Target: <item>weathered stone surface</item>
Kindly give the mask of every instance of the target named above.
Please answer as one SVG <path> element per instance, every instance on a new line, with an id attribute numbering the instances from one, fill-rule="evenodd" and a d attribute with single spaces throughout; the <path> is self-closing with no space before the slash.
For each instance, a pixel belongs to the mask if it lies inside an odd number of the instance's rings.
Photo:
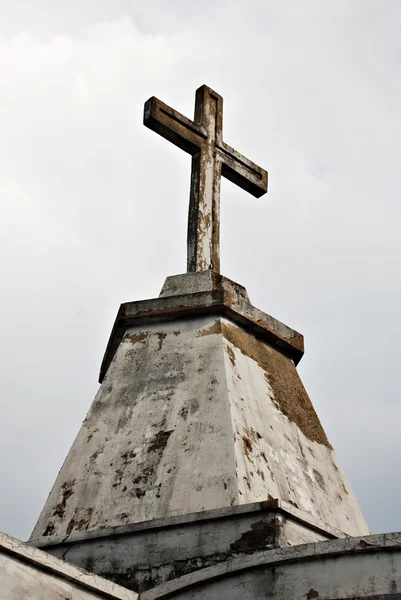
<path id="1" fill-rule="evenodd" d="M 401 600 L 401 534 L 397 533 L 343 539 L 259 552 L 247 557 L 236 557 L 228 560 L 224 563 L 206 568 L 161 585 L 140 595 L 142 600 L 160 600 L 164 598 L 192 600 L 320 600 Z"/>
<path id="2" fill-rule="evenodd" d="M 273 546 L 288 546 L 340 537 L 345 534 L 311 518 L 305 519 L 305 514 L 288 504 L 277 501 L 271 501 L 208 511 L 189 515 L 183 515 L 112 528 L 100 529 L 93 531 L 72 533 L 67 538 L 50 537 L 41 540 L 38 544 L 54 555 L 127 587 L 140 593 L 164 582 L 205 567 L 225 562 L 229 558 L 241 555 L 246 556 Z"/>
<path id="3" fill-rule="evenodd" d="M 135 600 L 138 595 L 111 582 L 73 566 L 65 563 L 57 558 L 21 542 L 0 532 L 0 600 L 85 600 L 96 599 Z"/>
<path id="4" fill-rule="evenodd" d="M 51 492 L 32 535 L 32 540 L 53 535 L 66 536 L 75 531 L 86 531 L 276 498 L 288 502 L 316 519 L 350 535 L 369 533 L 352 492 L 290 358 L 265 341 L 264 333 L 270 324 L 266 319 L 255 335 L 236 321 L 221 314 L 214 297 L 221 295 L 233 314 L 243 316 L 257 310 L 248 305 L 245 289 L 216 275 L 206 285 L 204 274 L 197 274 L 189 288 L 206 287 L 206 291 L 123 305 L 123 318 L 117 339 L 121 339 L 105 378 Z M 296 343 L 297 335 L 283 325 L 268 330 L 275 340 L 289 340 L 290 345 Z M 167 319 L 159 304 L 163 302 L 170 307 Z M 192 277 L 180 275 L 184 289 Z M 189 310 L 183 314 L 181 303 L 187 298 Z M 199 301 L 205 312 L 197 313 Z M 147 312 L 145 320 L 137 318 Z M 255 325 L 254 316 L 248 319 Z"/>
<path id="5" fill-rule="evenodd" d="M 237 307 L 242 308 L 244 312 L 249 308 L 250 302 L 247 290 L 239 284 L 211 270 L 201 272 L 180 274 L 167 277 L 160 293 L 159 297 L 165 297 L 185 295 L 206 292 L 215 292 L 222 291 L 227 293 L 227 296 L 230 300 L 230 306 L 233 308 Z"/>

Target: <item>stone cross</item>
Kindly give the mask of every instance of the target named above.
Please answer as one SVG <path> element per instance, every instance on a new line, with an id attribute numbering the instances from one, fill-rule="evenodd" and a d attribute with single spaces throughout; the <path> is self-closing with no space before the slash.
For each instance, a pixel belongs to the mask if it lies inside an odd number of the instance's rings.
<path id="1" fill-rule="evenodd" d="M 144 124 L 193 156 L 192 163 L 187 243 L 188 247 L 187 272 L 210 270 L 220 273 L 219 227 L 220 223 L 220 180 L 222 175 L 256 197 L 263 195 L 267 190 L 267 172 L 243 156 L 225 143 L 222 139 L 222 124 L 223 98 L 204 84 L 196 92 L 194 122 L 187 118 L 154 97 L 150 98 L 144 105 Z"/>

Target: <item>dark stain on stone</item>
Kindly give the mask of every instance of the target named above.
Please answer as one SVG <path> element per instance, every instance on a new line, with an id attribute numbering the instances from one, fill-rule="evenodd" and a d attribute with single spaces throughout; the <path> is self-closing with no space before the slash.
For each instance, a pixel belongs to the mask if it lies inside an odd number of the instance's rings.
<path id="1" fill-rule="evenodd" d="M 161 350 L 163 343 L 164 339 L 168 336 L 166 335 L 168 334 L 160 332 L 156 334 L 159 339 L 158 346 L 158 350 Z"/>
<path id="2" fill-rule="evenodd" d="M 86 517 L 79 520 L 71 519 L 67 526 L 66 533 L 68 535 L 74 530 L 81 531 L 85 531 L 88 529 L 89 525 L 93 512 L 94 508 L 88 508 L 86 511 Z"/>
<path id="3" fill-rule="evenodd" d="M 45 531 L 43 532 L 43 536 L 50 536 L 54 533 L 55 527 L 54 523 L 50 521 L 46 527 Z"/>
<path id="4" fill-rule="evenodd" d="M 96 459 L 99 454 L 99 449 L 97 450 L 91 455 L 89 459 L 90 463 L 93 463 Z"/>
<path id="5" fill-rule="evenodd" d="M 143 342 L 148 336 L 148 334 L 146 333 L 138 333 L 134 334 L 128 335 L 126 339 L 129 339 L 133 345 L 134 344 L 136 343 Z"/>
<path id="6" fill-rule="evenodd" d="M 315 590 L 312 587 L 306 596 L 307 600 L 313 600 L 317 598 L 319 598 L 319 593 Z"/>
<path id="7" fill-rule="evenodd" d="M 86 560 L 85 566 L 85 570 L 89 571 L 87 572 L 93 573 L 95 566 L 93 557 L 88 557 Z"/>
<path id="8" fill-rule="evenodd" d="M 298 509 L 299 508 L 296 502 L 292 501 L 293 500 L 288 500 L 288 503 L 292 505 L 293 506 Z"/>
<path id="9" fill-rule="evenodd" d="M 374 546 L 374 544 L 371 544 L 362 539 L 361 539 L 359 543 L 359 546 L 362 548 L 366 548 Z"/>
<path id="10" fill-rule="evenodd" d="M 173 430 L 170 431 L 161 431 L 156 434 L 148 446 L 148 452 L 155 452 L 160 451 L 162 454 L 168 442 L 170 436 L 173 432 Z"/>
<path id="11" fill-rule="evenodd" d="M 188 406 L 183 406 L 178 413 L 184 420 L 186 420 L 188 416 L 189 408 Z"/>
<path id="12" fill-rule="evenodd" d="M 310 400 L 304 388 L 292 361 L 284 355 L 258 340 L 238 327 L 230 324 L 222 323 L 222 332 L 225 338 L 246 356 L 255 361 L 264 371 L 274 394 L 274 399 L 280 410 L 288 419 L 296 424 L 299 428 L 311 441 L 315 441 L 332 449 Z"/>
<path id="13" fill-rule="evenodd" d="M 230 346 L 227 345 L 226 350 L 226 351 L 233 366 L 235 366 L 235 354 L 233 350 Z"/>
<path id="14" fill-rule="evenodd" d="M 325 490 L 326 488 L 325 483 L 323 477 L 320 472 L 316 471 L 318 470 L 313 469 L 313 472 L 316 480 L 319 486 L 322 490 Z"/>
<path id="15" fill-rule="evenodd" d="M 249 456 L 252 451 L 253 450 L 251 441 L 250 440 L 247 436 L 242 436 L 243 443 L 243 447 L 244 453 L 247 457 L 249 460 Z"/>
<path id="16" fill-rule="evenodd" d="M 67 500 L 74 494 L 73 487 L 75 484 L 75 480 L 65 482 L 62 486 L 62 497 L 60 501 L 54 509 L 53 516 L 57 516 L 61 518 L 63 517 L 65 512 Z"/>
<path id="17" fill-rule="evenodd" d="M 274 534 L 274 527 L 262 521 L 259 521 L 251 525 L 251 530 L 246 532 L 242 533 L 240 538 L 234 542 L 230 544 L 231 551 L 238 552 L 251 552 L 258 549 L 262 549 L 272 542 Z"/>
<path id="18" fill-rule="evenodd" d="M 199 408 L 199 403 L 197 399 L 195 398 L 191 398 L 189 401 L 189 405 L 190 413 L 193 414 L 197 412 Z"/>
<path id="19" fill-rule="evenodd" d="M 264 474 L 261 470 L 257 470 L 257 474 L 261 477 L 263 481 L 265 481 L 265 477 Z"/>

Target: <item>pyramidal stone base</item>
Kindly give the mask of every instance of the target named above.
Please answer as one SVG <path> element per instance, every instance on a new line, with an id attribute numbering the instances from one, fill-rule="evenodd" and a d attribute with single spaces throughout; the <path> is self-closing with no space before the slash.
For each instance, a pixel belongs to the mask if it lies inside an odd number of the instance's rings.
<path id="1" fill-rule="evenodd" d="M 337 537 L 365 535 L 369 532 L 356 500 L 297 373 L 295 366 L 303 355 L 303 336 L 252 306 L 243 287 L 211 271 L 168 277 L 159 298 L 121 305 L 103 361 L 100 375 L 101 387 L 65 461 L 32 534 L 32 543 L 63 557 L 68 549 L 68 560 L 128 586 L 128 566 L 121 560 L 111 561 L 117 538 L 121 555 L 136 553 L 136 567 L 130 558 L 131 589 L 150 587 L 145 576 L 132 574 L 153 561 L 146 549 L 152 539 L 157 583 L 174 576 L 177 561 L 184 561 L 186 572 L 205 565 L 199 551 L 201 535 L 210 540 L 213 533 L 222 539 L 217 553 L 252 552 L 252 548 L 289 545 Z M 104 555 L 100 560 L 99 544 Z"/>

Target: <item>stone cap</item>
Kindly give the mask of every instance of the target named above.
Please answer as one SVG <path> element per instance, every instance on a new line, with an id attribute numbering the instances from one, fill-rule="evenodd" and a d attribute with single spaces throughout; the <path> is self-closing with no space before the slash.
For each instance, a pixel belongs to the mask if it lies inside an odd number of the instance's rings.
<path id="1" fill-rule="evenodd" d="M 245 288 L 229 279 L 211 271 L 204 271 L 173 276 L 166 279 L 159 298 L 125 303 L 120 306 L 109 340 L 100 370 L 99 383 L 103 380 L 128 326 L 180 319 L 211 313 L 225 316 L 258 338 L 290 358 L 296 366 L 304 354 L 304 341 L 302 335 L 269 315 L 252 306 Z"/>
<path id="2" fill-rule="evenodd" d="M 29 545 L 39 548 L 44 548 L 69 543 L 77 543 L 90 540 L 95 540 L 130 534 L 134 534 L 145 531 L 154 531 L 166 528 L 179 527 L 185 525 L 198 524 L 204 521 L 218 521 L 252 513 L 278 513 L 284 516 L 292 518 L 299 523 L 312 530 L 324 534 L 329 538 L 337 538 L 350 537 L 345 533 L 284 501 L 274 498 L 269 500 L 206 510 L 205 511 L 172 516 L 110 527 L 101 528 L 91 531 L 79 531 L 73 532 L 66 536 L 53 535 L 30 540 Z"/>
<path id="3" fill-rule="evenodd" d="M 159 297 L 164 297 L 205 292 L 212 292 L 219 289 L 223 290 L 229 294 L 233 303 L 251 305 L 250 300 L 246 288 L 214 271 L 208 270 L 207 271 L 186 273 L 167 277 L 160 293 Z"/>

